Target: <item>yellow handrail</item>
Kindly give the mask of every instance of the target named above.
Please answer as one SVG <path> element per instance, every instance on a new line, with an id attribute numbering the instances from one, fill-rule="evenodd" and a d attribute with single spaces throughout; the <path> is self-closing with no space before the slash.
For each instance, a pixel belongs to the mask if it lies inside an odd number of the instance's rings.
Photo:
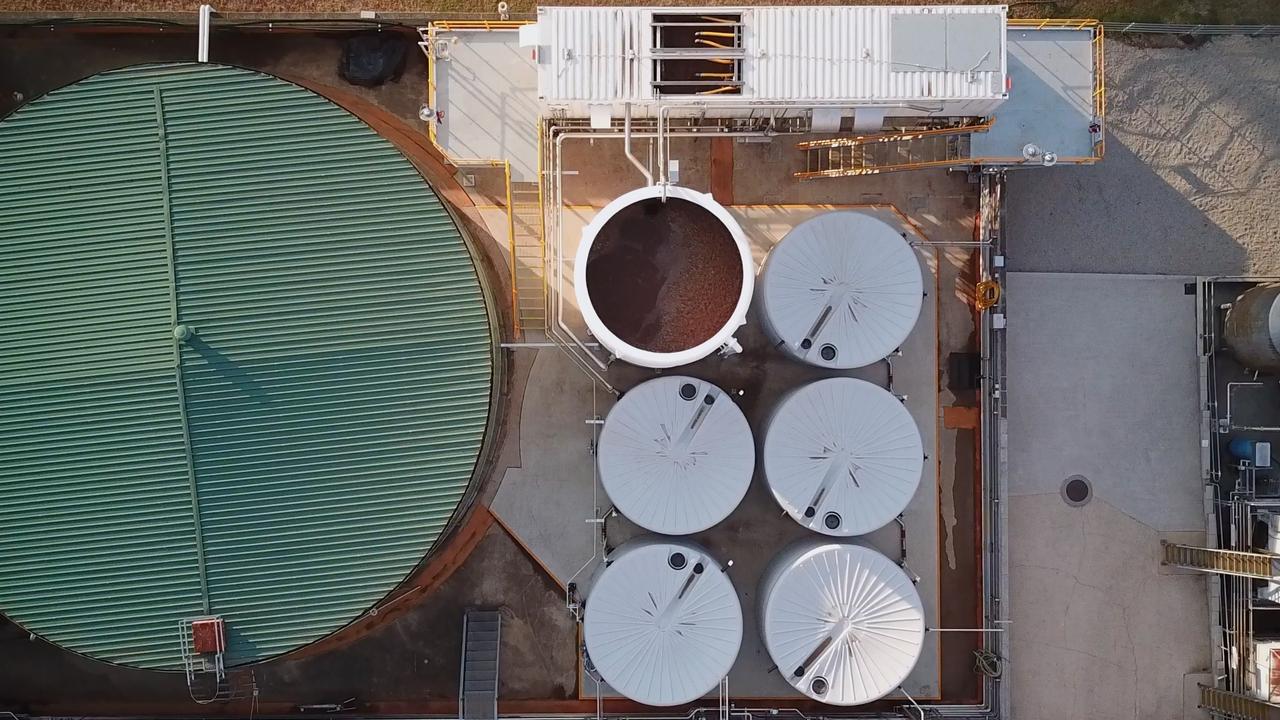
<path id="1" fill-rule="evenodd" d="M 544 189 L 543 155 L 544 151 L 543 143 L 544 121 L 540 116 L 537 122 L 537 171 L 539 222 L 539 237 L 542 283 L 542 297 L 544 305 L 544 332 L 550 321 L 551 313 L 549 297 L 546 245 L 546 215 Z"/>
<path id="2" fill-rule="evenodd" d="M 510 263 L 511 303 L 514 329 L 517 337 L 521 336 L 522 330 L 518 301 L 516 269 L 517 265 L 514 218 L 514 209 L 512 197 L 511 168 L 510 160 L 503 162 L 508 232 L 508 241 L 510 256 Z"/>
<path id="3" fill-rule="evenodd" d="M 802 150 L 837 147 L 849 147 L 867 144 L 917 139 L 923 137 L 942 135 L 963 134 L 988 131 L 995 122 L 995 115 L 983 122 L 970 125 L 938 129 L 875 134 L 822 140 L 808 141 L 797 143 L 796 147 Z"/>
<path id="4" fill-rule="evenodd" d="M 435 30 L 433 26 L 428 26 L 426 33 L 427 48 L 425 53 L 426 57 L 427 89 L 427 105 L 432 111 L 436 111 L 436 90 L 434 57 L 435 51 Z M 435 122 L 429 120 L 427 129 L 429 141 L 439 149 L 436 139 Z"/>
<path id="5" fill-rule="evenodd" d="M 1008 27 L 1027 28 L 1039 30 L 1052 29 L 1090 30 L 1093 34 L 1094 85 L 1092 97 L 1094 121 L 1100 125 L 1098 142 L 1093 146 L 1092 157 L 1101 160 L 1105 154 L 1105 124 L 1106 100 L 1104 30 L 1103 26 L 1097 19 L 1034 19 L 1012 18 L 1008 20 Z"/>
<path id="6" fill-rule="evenodd" d="M 1011 18 L 1007 20 L 1009 27 L 1028 27 L 1036 29 L 1086 29 L 1100 26 L 1100 22 L 1095 19 L 1080 19 L 1058 18 L 1041 19 Z"/>
<path id="7" fill-rule="evenodd" d="M 1099 132 L 1099 141 L 1096 145 L 1094 151 L 1095 157 L 1102 159 L 1105 154 L 1105 123 L 1106 101 L 1104 37 L 1104 28 L 1099 24 L 1095 29 L 1094 44 L 1095 57 L 1094 61 L 1095 85 L 1093 96 L 1095 121 L 1100 125 Z"/>
<path id="8" fill-rule="evenodd" d="M 443 31 L 472 31 L 513 30 L 534 22 L 533 20 L 484 20 L 462 21 L 436 20 L 429 25 Z"/>

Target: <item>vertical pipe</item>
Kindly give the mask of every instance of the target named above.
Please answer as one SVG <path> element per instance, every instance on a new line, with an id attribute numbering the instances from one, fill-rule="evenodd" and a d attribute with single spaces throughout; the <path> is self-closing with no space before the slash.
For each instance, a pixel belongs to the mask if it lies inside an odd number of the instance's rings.
<path id="1" fill-rule="evenodd" d="M 205 63 L 209 62 L 209 40 L 211 21 L 211 17 L 213 10 L 212 6 L 208 4 L 203 4 L 199 6 L 198 17 L 198 43 L 197 58 L 198 62 Z"/>
<path id="2" fill-rule="evenodd" d="M 632 118 L 631 103 L 627 102 L 624 107 L 624 153 L 631 163 L 636 166 L 645 178 L 647 187 L 654 184 L 653 177 L 649 170 L 643 165 L 633 153 L 631 144 L 632 138 L 631 122 Z"/>

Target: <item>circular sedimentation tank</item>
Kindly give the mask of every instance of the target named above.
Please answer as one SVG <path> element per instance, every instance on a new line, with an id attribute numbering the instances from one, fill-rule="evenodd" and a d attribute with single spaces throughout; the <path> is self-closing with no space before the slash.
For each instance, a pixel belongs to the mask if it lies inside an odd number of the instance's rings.
<path id="1" fill-rule="evenodd" d="M 895 351 L 906 339 L 916 324 L 923 304 L 923 279 L 920 261 L 912 247 L 897 229 L 877 217 L 858 211 L 836 211 L 816 216 L 796 226 L 768 253 L 761 274 L 760 290 L 763 325 L 776 346 L 793 357 L 816 366 L 847 369 L 870 365 Z"/>
<path id="2" fill-rule="evenodd" d="M 270 658 L 322 638 L 366 613 L 414 571 L 462 513 L 490 418 L 494 345 L 488 305 L 467 242 L 444 205 L 404 156 L 355 116 L 306 89 L 260 73 L 212 63 L 135 66 L 98 75 L 40 97 L 0 122 L 0 175 L 6 179 L 0 219 L 0 301 L 7 323 L 0 341 L 0 498 L 0 611 L 31 633 L 98 660 L 157 670 L 182 668 L 180 622 L 213 614 L 225 622 L 228 666 Z"/>
<path id="3" fill-rule="evenodd" d="M 779 673 L 798 691 L 815 700 L 837 706 L 860 705 L 878 700 L 901 686 L 920 658 L 924 636 L 923 604 L 915 587 L 905 572 L 880 552 L 848 542 L 814 538 L 797 542 L 779 554 L 766 571 L 760 584 L 758 613 L 762 640 Z"/>
<path id="4" fill-rule="evenodd" d="M 741 605 L 734 586 L 716 560 L 698 544 L 668 539 L 643 538 L 627 542 L 612 552 L 595 577 L 587 595 L 582 633 L 589 662 L 609 686 L 636 702 L 656 706 L 674 706 L 692 702 L 712 691 L 734 665 L 742 642 L 743 626 Z"/>
<path id="5" fill-rule="evenodd" d="M 744 324 L 754 286 L 754 266 L 747 238 L 734 218 L 709 195 L 675 186 L 653 186 L 630 191 L 608 204 L 584 229 L 575 260 L 575 294 L 590 333 L 617 358 L 643 367 L 666 368 L 691 363 L 734 341 L 733 333 Z"/>
<path id="6" fill-rule="evenodd" d="M 611 501 L 626 517 L 647 530 L 672 536 L 704 531 L 723 520 L 737 507 L 749 488 L 756 461 L 752 432 L 743 413 L 728 395 L 713 384 L 692 377 L 668 376 L 649 380 L 626 392 L 608 414 L 599 439 L 597 457 L 601 482 Z"/>
<path id="7" fill-rule="evenodd" d="M 784 511 L 803 526 L 826 535 L 846 537 L 869 533 L 891 522 L 907 508 L 920 483 L 925 460 L 919 428 L 903 403 L 889 391 L 862 380 L 838 376 L 813 382 L 787 393 L 767 421 L 762 455 L 767 484 Z"/>

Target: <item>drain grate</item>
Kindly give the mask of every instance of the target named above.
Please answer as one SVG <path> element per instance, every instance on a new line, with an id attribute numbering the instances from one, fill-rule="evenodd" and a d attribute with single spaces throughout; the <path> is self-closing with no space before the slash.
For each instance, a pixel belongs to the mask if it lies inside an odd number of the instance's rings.
<path id="1" fill-rule="evenodd" d="M 1061 488 L 1061 494 L 1065 502 L 1072 506 L 1081 506 L 1089 502 L 1092 496 L 1092 489 L 1091 484 L 1085 476 L 1076 474 L 1065 479 Z"/>

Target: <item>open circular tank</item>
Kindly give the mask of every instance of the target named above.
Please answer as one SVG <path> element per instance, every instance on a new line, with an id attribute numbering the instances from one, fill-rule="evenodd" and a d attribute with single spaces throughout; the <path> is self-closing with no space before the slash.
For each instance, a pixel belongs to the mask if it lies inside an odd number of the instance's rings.
<path id="1" fill-rule="evenodd" d="M 744 323 L 754 287 L 754 265 L 745 233 L 725 208 L 714 201 L 710 195 L 675 186 L 666 186 L 666 200 L 659 185 L 630 191 L 611 202 L 585 227 L 575 261 L 574 280 L 576 299 L 590 332 L 617 358 L 643 367 L 666 368 L 691 363 L 734 341 L 732 335 Z"/>

